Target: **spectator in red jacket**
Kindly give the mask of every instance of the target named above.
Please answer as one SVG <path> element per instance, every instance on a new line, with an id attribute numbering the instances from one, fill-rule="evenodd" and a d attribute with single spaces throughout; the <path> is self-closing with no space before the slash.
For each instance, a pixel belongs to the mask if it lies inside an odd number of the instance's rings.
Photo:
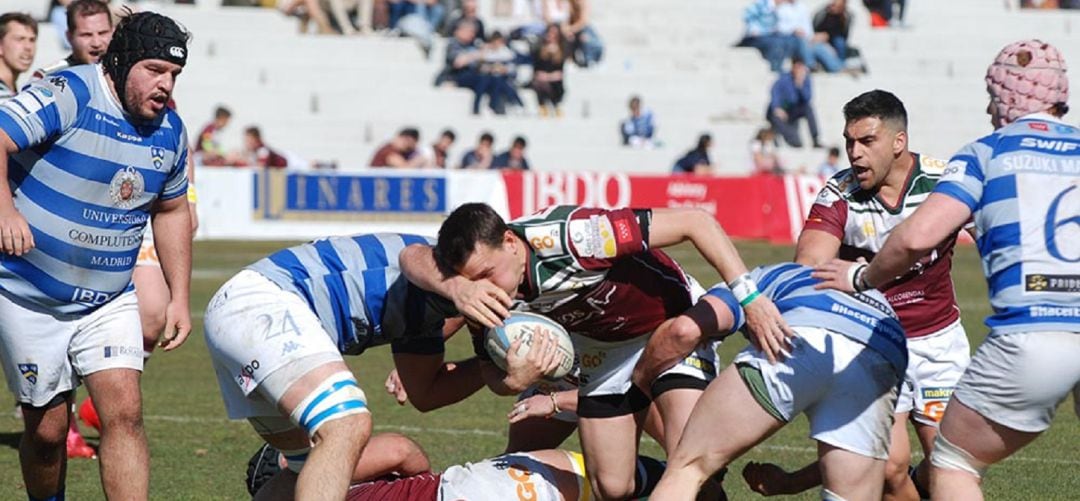
<path id="1" fill-rule="evenodd" d="M 244 135 L 245 152 L 250 161 L 250 165 L 267 168 L 284 168 L 288 166 L 288 162 L 287 158 L 269 147 L 263 142 L 260 129 L 254 126 L 245 128 Z"/>

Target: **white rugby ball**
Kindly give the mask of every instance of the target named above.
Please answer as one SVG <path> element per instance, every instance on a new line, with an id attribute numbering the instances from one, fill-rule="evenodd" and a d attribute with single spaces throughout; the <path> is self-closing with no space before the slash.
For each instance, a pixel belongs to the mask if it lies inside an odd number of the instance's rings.
<path id="1" fill-rule="evenodd" d="M 559 360 L 559 365 L 550 373 L 545 376 L 546 379 L 555 380 L 565 377 L 573 368 L 575 355 L 572 340 L 568 332 L 562 326 L 545 316 L 532 313 L 515 311 L 499 326 L 487 330 L 485 334 L 485 346 L 494 363 L 505 371 L 507 354 L 510 346 L 519 337 L 522 341 L 517 353 L 520 358 L 526 356 L 533 345 L 534 338 L 543 332 L 547 332 L 549 337 L 553 336 L 556 343 L 557 352 L 556 356 Z"/>

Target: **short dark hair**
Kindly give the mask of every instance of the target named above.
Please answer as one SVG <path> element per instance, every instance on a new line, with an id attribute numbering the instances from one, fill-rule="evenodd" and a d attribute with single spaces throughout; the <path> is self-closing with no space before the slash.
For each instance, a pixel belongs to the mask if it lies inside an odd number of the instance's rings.
<path id="1" fill-rule="evenodd" d="M 244 132 L 256 138 L 257 139 L 261 140 L 261 133 L 260 129 L 256 126 L 250 126 L 245 128 Z"/>
<path id="2" fill-rule="evenodd" d="M 447 137 L 452 141 L 456 140 L 456 135 L 452 129 L 446 129 L 442 131 L 441 136 L 443 137 Z"/>
<path id="3" fill-rule="evenodd" d="M 454 276 L 476 249 L 477 244 L 483 244 L 493 247 L 500 245 L 506 232 L 509 228 L 500 215 L 489 205 L 482 203 L 466 203 L 454 210 L 441 225 L 437 238 L 437 243 L 433 251 L 436 264 L 445 277 Z"/>
<path id="4" fill-rule="evenodd" d="M 218 106 L 215 110 L 214 114 L 215 118 L 230 118 L 232 115 L 231 111 L 227 108 L 223 106 Z"/>
<path id="5" fill-rule="evenodd" d="M 834 156 L 838 157 L 840 156 L 840 152 L 839 148 L 834 146 L 829 148 L 828 153 L 829 156 Z"/>
<path id="6" fill-rule="evenodd" d="M 696 149 L 701 150 L 705 150 L 709 144 L 712 140 L 711 135 L 707 133 L 704 133 L 699 136 Z"/>
<path id="7" fill-rule="evenodd" d="M 4 38 L 8 32 L 8 27 L 9 23 L 14 22 L 29 27 L 36 36 L 38 33 L 38 23 L 28 14 L 20 12 L 11 12 L 0 15 L 0 39 Z"/>
<path id="8" fill-rule="evenodd" d="M 859 95 L 844 105 L 843 112 L 846 124 L 863 118 L 874 117 L 884 122 L 892 122 L 898 130 L 907 131 L 908 120 L 906 110 L 902 102 L 893 94 L 887 91 L 876 89 Z"/>
<path id="9" fill-rule="evenodd" d="M 488 132 L 483 132 L 480 137 L 479 140 L 481 142 L 487 142 L 492 143 L 494 142 L 494 138 L 492 134 Z"/>
<path id="10" fill-rule="evenodd" d="M 527 146 L 527 142 L 525 138 L 522 136 L 517 136 L 513 139 L 512 146 L 515 147 L 519 147 L 524 148 Z"/>
<path id="11" fill-rule="evenodd" d="M 112 14 L 107 3 L 102 0 L 75 0 L 68 5 L 66 13 L 66 22 L 68 31 L 75 32 L 77 18 L 82 17 L 88 17 L 104 13 L 108 18 L 110 27 L 113 25 Z"/>
<path id="12" fill-rule="evenodd" d="M 419 140 L 420 134 L 417 128 L 410 127 L 400 129 L 399 136 L 404 136 L 409 137 L 415 140 Z"/>

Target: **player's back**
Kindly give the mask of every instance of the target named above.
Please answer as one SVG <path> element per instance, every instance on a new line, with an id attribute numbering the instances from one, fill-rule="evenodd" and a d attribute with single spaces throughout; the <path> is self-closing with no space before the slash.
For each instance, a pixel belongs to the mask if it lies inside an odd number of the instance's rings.
<path id="1" fill-rule="evenodd" d="M 23 257 L 5 256 L 0 267 L 0 287 L 22 299 L 61 314 L 87 314 L 130 287 L 130 277 L 154 201 L 182 196 L 187 188 L 183 126 L 175 112 L 167 111 L 158 120 L 137 127 L 129 123 L 96 64 L 73 67 L 32 83 L 26 90 L 0 107 L 0 125 L 20 150 L 8 158 L 8 177 L 17 210 L 25 217 L 34 234 L 36 247 Z"/>
<path id="2" fill-rule="evenodd" d="M 813 268 L 793 263 L 784 263 L 755 268 L 751 273 L 761 292 L 772 300 L 790 327 L 822 327 L 865 345 L 881 354 L 902 374 L 907 365 L 908 354 L 904 332 L 894 312 L 882 294 L 876 291 L 849 294 L 834 290 L 820 290 L 813 288 L 822 281 L 811 276 Z"/>
<path id="3" fill-rule="evenodd" d="M 982 260 L 994 312 L 987 320 L 993 334 L 1027 331 L 1035 324 L 1042 330 L 1076 330 L 1080 322 L 1080 236 L 1080 130 L 1044 113 L 1024 117 L 965 147 L 950 161 L 945 178 L 937 190 L 963 202 L 973 211 L 978 236 L 977 244 Z"/>
<path id="4" fill-rule="evenodd" d="M 247 267 L 266 277 L 281 287 L 302 297 L 319 317 L 326 331 L 337 343 L 343 354 L 358 354 L 370 346 L 384 344 L 409 332 L 428 331 L 437 323 L 441 327 L 441 316 L 437 321 L 426 307 L 431 296 L 408 282 L 400 270 L 398 255 L 403 248 L 414 243 L 433 244 L 431 239 L 416 235 L 387 233 L 329 237 L 279 251 Z"/>

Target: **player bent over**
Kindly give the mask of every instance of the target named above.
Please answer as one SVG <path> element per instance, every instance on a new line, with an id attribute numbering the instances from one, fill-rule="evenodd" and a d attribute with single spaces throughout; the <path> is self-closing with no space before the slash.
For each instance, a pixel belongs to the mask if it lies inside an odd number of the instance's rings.
<path id="1" fill-rule="evenodd" d="M 460 401 L 483 386 L 476 360 L 443 365 L 443 319 L 455 315 L 449 303 L 410 284 L 399 271 L 397 255 L 407 244 L 427 242 L 422 236 L 396 234 L 333 237 L 278 251 L 242 270 L 222 286 L 209 303 L 205 318 L 205 335 L 229 417 L 248 420 L 259 435 L 286 455 L 289 468 L 300 476 L 275 478 L 271 492 L 294 492 L 297 499 L 342 499 L 372 425 L 365 396 L 341 355 L 358 355 L 371 346 L 390 344 L 415 407 L 425 410 Z"/>
<path id="2" fill-rule="evenodd" d="M 801 412 L 809 418 L 810 436 L 817 440 L 825 500 L 880 500 L 898 383 L 905 372 L 908 359 L 903 328 L 881 293 L 851 294 L 814 289 L 821 281 L 811 277 L 812 268 L 789 263 L 758 268 L 742 279 L 755 281 L 762 294 L 772 299 L 796 334 L 790 356 L 777 363 L 770 363 L 767 354 L 755 347 L 748 347 L 709 385 L 691 414 L 678 447 L 669 458 L 668 468 L 650 500 L 692 500 L 706 479 L 787 424 Z M 716 325 L 722 333 L 742 327 L 742 311 L 731 290 L 718 286 L 708 293 L 728 307 L 717 311 Z M 701 308 L 707 303 L 701 302 L 691 310 Z"/>

